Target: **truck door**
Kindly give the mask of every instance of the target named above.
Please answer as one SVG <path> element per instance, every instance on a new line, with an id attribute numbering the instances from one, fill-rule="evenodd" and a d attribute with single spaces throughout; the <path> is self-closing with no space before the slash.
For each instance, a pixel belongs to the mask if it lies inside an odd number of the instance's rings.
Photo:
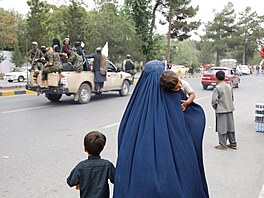
<path id="1" fill-rule="evenodd" d="M 117 72 L 117 68 L 109 61 L 107 61 L 107 80 L 104 85 L 104 89 L 107 90 L 109 90 L 119 88 L 121 87 L 120 84 L 121 79 L 120 72 Z"/>

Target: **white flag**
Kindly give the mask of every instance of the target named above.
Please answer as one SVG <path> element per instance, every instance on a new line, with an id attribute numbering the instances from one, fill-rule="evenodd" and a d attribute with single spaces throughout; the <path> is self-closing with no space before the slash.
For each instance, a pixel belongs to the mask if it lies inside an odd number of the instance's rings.
<path id="1" fill-rule="evenodd" d="M 108 57 L 108 43 L 107 41 L 102 49 L 101 54 L 106 55 L 104 56 Z"/>

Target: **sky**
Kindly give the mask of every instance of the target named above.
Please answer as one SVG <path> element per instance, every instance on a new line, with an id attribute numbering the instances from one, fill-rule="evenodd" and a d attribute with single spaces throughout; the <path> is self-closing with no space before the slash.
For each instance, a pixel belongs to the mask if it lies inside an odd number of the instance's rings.
<path id="1" fill-rule="evenodd" d="M 264 0 L 210 0 L 192 0 L 191 5 L 195 5 L 193 6 L 199 5 L 199 11 L 196 16 L 195 19 L 199 19 L 204 23 L 208 22 L 213 20 L 214 16 L 213 10 L 216 10 L 218 12 L 222 11 L 224 7 L 228 2 L 232 2 L 234 6 L 234 8 L 237 13 L 243 11 L 248 6 L 252 7 L 252 11 L 256 11 L 259 15 L 264 15 Z M 0 7 L 1 7 L 8 10 L 9 9 L 13 9 L 17 11 L 22 14 L 26 14 L 27 13 L 29 9 L 27 5 L 27 0 L 0 0 Z M 66 0 L 47 0 L 47 2 L 58 5 L 59 4 L 64 3 L 69 1 Z M 94 4 L 92 0 L 84 0 L 88 5 L 90 9 L 91 8 L 95 5 Z M 166 32 L 166 28 L 162 27 L 157 29 L 162 29 L 158 32 L 163 33 L 162 31 Z"/>
<path id="2" fill-rule="evenodd" d="M 264 13 L 263 6 L 264 8 L 264 1 L 262 0 L 220 0 L 216 1 L 202 0 L 192 0 L 191 4 L 194 5 L 199 5 L 199 9 L 200 9 L 197 15 L 197 17 L 201 19 L 203 23 L 209 20 L 212 20 L 214 15 L 212 11 L 214 10 L 221 11 L 228 2 L 232 2 L 236 11 L 239 12 L 243 10 L 248 6 L 250 6 L 251 7 L 253 11 L 257 11 L 258 14 L 263 15 Z M 0 7 L 2 7 L 6 9 L 13 9 L 17 11 L 22 14 L 26 14 L 28 11 L 27 0 L 0 0 Z M 56 4 L 67 2 L 66 0 L 47 0 L 49 3 Z M 89 5 L 87 6 L 92 7 L 94 4 L 92 0 L 83 0 Z"/>

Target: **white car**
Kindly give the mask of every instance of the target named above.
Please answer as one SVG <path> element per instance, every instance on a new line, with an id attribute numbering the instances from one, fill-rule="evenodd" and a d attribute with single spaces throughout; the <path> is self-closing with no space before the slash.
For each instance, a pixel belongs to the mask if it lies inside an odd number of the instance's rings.
<path id="1" fill-rule="evenodd" d="M 239 65 L 238 67 L 237 65 L 236 72 L 239 74 L 246 75 L 250 75 L 250 70 L 248 66 L 246 65 Z"/>
<path id="2" fill-rule="evenodd" d="M 27 79 L 30 74 L 28 71 L 27 73 L 28 69 L 27 67 L 15 67 L 13 71 L 9 73 L 6 73 L 4 76 L 4 80 L 9 81 L 7 82 L 12 82 L 17 80 L 18 82 L 22 82 Z"/>
<path id="3" fill-rule="evenodd" d="M 187 74 L 188 69 L 184 66 L 182 65 L 171 65 L 169 69 L 169 70 L 173 71 L 177 74 L 183 74 L 183 75 Z"/>

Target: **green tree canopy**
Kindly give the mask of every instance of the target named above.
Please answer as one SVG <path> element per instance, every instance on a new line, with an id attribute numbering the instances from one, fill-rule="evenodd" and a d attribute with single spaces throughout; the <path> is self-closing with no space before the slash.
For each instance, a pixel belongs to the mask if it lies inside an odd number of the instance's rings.
<path id="1" fill-rule="evenodd" d="M 17 29 L 15 17 L 10 12 L 3 10 L 5 9 L 0 8 L 0 49 L 5 49 L 3 48 L 11 47 L 17 44 L 18 42 L 16 35 L 16 29 Z"/>
<path id="2" fill-rule="evenodd" d="M 238 35 L 237 42 L 238 40 L 237 46 L 238 54 L 237 58 L 241 64 L 246 64 L 250 58 L 253 58 L 254 54 L 258 49 L 258 45 L 257 40 L 260 38 L 264 37 L 264 28 L 261 26 L 264 22 L 264 16 L 258 16 L 256 12 L 252 12 L 250 7 L 247 7 L 245 10 L 240 13 L 239 14 L 238 28 L 237 37 Z"/>
<path id="3" fill-rule="evenodd" d="M 229 47 L 230 41 L 232 34 L 237 31 L 237 27 L 235 23 L 235 17 L 236 19 L 235 11 L 231 2 L 229 2 L 220 13 L 215 13 L 215 16 L 213 21 L 208 23 L 206 26 L 206 33 L 204 37 L 202 39 L 206 40 L 211 41 L 212 45 L 213 48 L 216 53 L 216 64 L 220 64 L 220 58 L 225 56 L 228 51 L 229 51 Z"/>
<path id="4" fill-rule="evenodd" d="M 87 19 L 88 26 L 85 36 L 87 42 L 86 44 L 90 52 L 94 52 L 97 47 L 102 46 L 107 42 L 109 43 L 109 54 L 111 59 L 115 60 L 119 60 L 125 57 L 126 54 L 131 54 L 133 58 L 140 59 L 142 58 L 139 52 L 141 43 L 139 38 L 136 33 L 134 23 L 131 17 L 124 12 L 118 10 L 117 6 L 111 3 L 107 3 L 102 6 L 99 10 L 94 10 L 89 13 Z"/>
<path id="5" fill-rule="evenodd" d="M 24 58 L 20 51 L 18 46 L 17 44 L 14 48 L 14 50 L 11 57 L 11 62 L 15 64 L 16 67 L 21 67 L 25 62 L 25 56 Z"/>

